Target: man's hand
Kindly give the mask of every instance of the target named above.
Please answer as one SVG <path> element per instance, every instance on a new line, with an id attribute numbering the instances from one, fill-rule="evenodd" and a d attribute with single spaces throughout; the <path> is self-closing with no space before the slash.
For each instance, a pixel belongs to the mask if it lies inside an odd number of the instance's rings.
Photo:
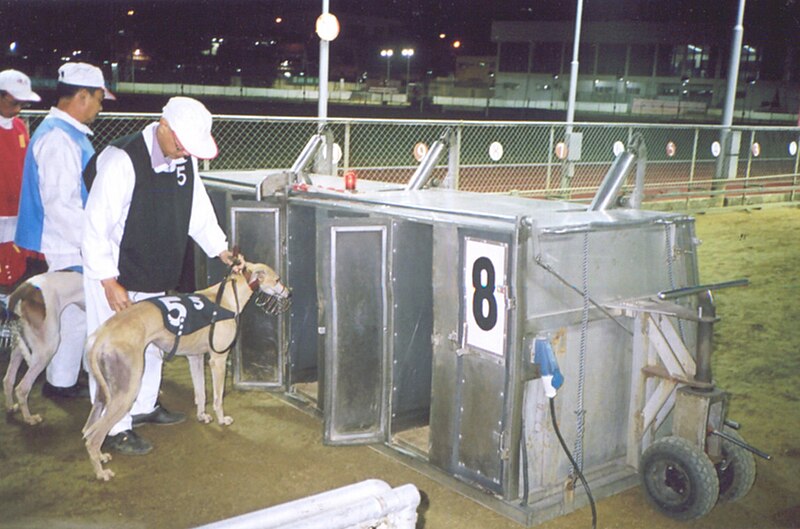
<path id="1" fill-rule="evenodd" d="M 219 258 L 220 258 L 222 262 L 231 267 L 233 272 L 237 273 L 241 272 L 245 264 L 245 260 L 243 255 L 241 254 L 234 255 L 230 250 L 225 250 L 219 254 Z"/>
<path id="2" fill-rule="evenodd" d="M 127 289 L 117 282 L 116 278 L 109 278 L 101 281 L 109 306 L 114 312 L 118 312 L 131 305 L 132 303 L 129 297 Z"/>

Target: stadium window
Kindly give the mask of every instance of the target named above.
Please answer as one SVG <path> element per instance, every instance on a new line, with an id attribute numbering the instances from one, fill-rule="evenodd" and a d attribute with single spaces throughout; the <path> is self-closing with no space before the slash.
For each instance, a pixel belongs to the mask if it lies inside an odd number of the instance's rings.
<path id="1" fill-rule="evenodd" d="M 760 74 L 761 59 L 758 49 L 750 45 L 744 45 L 742 48 L 740 60 L 740 70 L 739 75 L 741 79 L 760 79 Z"/>

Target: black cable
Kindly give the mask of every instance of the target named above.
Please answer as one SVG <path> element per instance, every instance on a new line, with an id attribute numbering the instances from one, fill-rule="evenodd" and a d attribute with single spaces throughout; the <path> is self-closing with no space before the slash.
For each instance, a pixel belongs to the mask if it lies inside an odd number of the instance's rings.
<path id="1" fill-rule="evenodd" d="M 594 500 L 587 482 L 567 446 L 559 430 L 555 415 L 554 396 L 549 399 L 550 403 L 550 411 L 552 423 L 557 437 L 563 449 L 581 481 L 586 491 L 590 503 L 592 514 L 592 529 L 596 529 L 597 516 L 595 504 Z"/>

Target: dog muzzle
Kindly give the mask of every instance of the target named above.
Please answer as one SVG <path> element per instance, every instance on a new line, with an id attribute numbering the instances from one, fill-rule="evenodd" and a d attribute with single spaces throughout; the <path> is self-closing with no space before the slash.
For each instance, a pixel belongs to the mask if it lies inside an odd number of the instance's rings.
<path id="1" fill-rule="evenodd" d="M 19 336 L 19 328 L 20 324 L 18 316 L 7 309 L 4 303 L 0 302 L 0 352 L 5 354 L 10 352 L 16 347 Z"/>
<path id="2" fill-rule="evenodd" d="M 266 314 L 275 316 L 286 312 L 291 306 L 291 290 L 287 288 L 288 294 L 283 297 L 266 293 L 259 289 L 255 290 L 252 296 L 253 303 Z"/>

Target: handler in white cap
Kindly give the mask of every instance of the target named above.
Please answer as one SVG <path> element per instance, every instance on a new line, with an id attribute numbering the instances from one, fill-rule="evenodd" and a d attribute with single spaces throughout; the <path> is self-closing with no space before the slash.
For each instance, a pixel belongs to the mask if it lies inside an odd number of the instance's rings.
<path id="1" fill-rule="evenodd" d="M 15 242 L 19 247 L 43 253 L 50 271 L 69 269 L 80 271 L 83 210 L 87 194 L 82 178 L 82 171 L 95 152 L 88 138 L 93 133 L 88 127 L 102 109 L 102 100 L 115 98 L 106 87 L 100 68 L 84 63 L 66 63 L 58 69 L 57 97 L 58 101 L 34 133 L 25 159 Z M 79 386 L 78 379 L 85 339 L 85 313 L 75 305 L 70 305 L 62 312 L 60 346 L 46 371 L 46 381 L 42 389 L 43 395 L 49 398 L 86 397 L 88 393 L 86 386 Z"/>
<path id="2" fill-rule="evenodd" d="M 18 248 L 13 242 L 15 233 L 24 159 L 29 142 L 29 134 L 26 125 L 18 116 L 23 108 L 41 100 L 40 96 L 31 90 L 31 82 L 27 75 L 17 70 L 10 69 L 0 72 L 0 295 L 9 293 L 26 273 L 28 259 L 42 259 L 37 253 Z"/>
<path id="3" fill-rule="evenodd" d="M 92 332 L 116 312 L 139 300 L 161 295 L 177 286 L 180 278 L 189 236 L 211 257 L 219 257 L 225 264 L 232 265 L 233 259 L 225 234 L 219 226 L 210 200 L 199 176 L 197 158 L 209 159 L 217 156 L 217 146 L 211 134 L 212 116 L 198 100 L 175 96 L 167 104 L 159 121 L 151 123 L 141 132 L 116 140 L 96 157 L 96 164 L 90 163 L 85 175 L 90 187 L 83 240 L 83 255 L 88 331 Z M 185 420 L 185 414 L 168 412 L 157 400 L 161 381 L 162 351 L 151 345 L 145 351 L 145 367 L 141 389 L 130 413 L 111 429 L 103 448 L 131 455 L 147 454 L 153 446 L 131 429 L 141 424 L 174 424 Z M 90 376 L 90 390 L 95 400 L 96 382 Z"/>

